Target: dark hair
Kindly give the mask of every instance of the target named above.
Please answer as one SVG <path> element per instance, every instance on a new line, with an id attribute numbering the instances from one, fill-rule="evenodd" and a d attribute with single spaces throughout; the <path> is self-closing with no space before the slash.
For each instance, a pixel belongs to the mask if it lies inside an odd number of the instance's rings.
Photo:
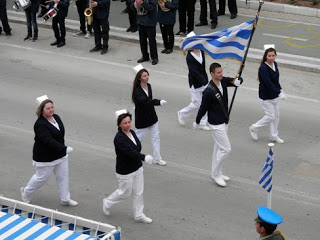
<path id="1" fill-rule="evenodd" d="M 49 99 L 47 99 L 43 101 L 39 106 L 36 112 L 36 114 L 39 118 L 43 113 L 44 106 L 48 103 L 52 103 L 53 105 L 53 102 Z"/>
<path id="2" fill-rule="evenodd" d="M 215 73 L 215 69 L 217 68 L 221 68 L 221 65 L 218 63 L 212 63 L 209 68 L 209 69 L 210 74 L 211 72 Z"/>
<path id="3" fill-rule="evenodd" d="M 126 118 L 126 117 L 130 117 L 130 120 L 132 120 L 132 115 L 128 112 L 126 113 L 120 114 L 117 119 L 117 123 L 118 129 L 120 128 L 119 125 L 121 124 L 122 120 Z"/>
<path id="4" fill-rule="evenodd" d="M 264 222 L 260 222 L 260 227 L 264 227 L 265 229 L 266 234 L 270 235 L 271 234 L 276 230 L 277 226 L 278 225 L 271 224 Z"/>
<path id="5" fill-rule="evenodd" d="M 264 63 L 265 61 L 266 63 L 267 58 L 267 54 L 270 52 L 274 52 L 276 56 L 277 54 L 277 53 L 275 49 L 273 48 L 269 48 L 265 50 L 262 60 L 260 64 L 260 65 Z"/>
<path id="6" fill-rule="evenodd" d="M 145 71 L 149 76 L 149 72 L 145 69 L 144 68 L 140 70 L 136 75 L 133 83 L 132 94 L 132 101 L 135 105 L 136 101 L 134 94 L 134 91 L 139 84 L 140 86 L 141 81 L 140 80 L 141 76 Z"/>

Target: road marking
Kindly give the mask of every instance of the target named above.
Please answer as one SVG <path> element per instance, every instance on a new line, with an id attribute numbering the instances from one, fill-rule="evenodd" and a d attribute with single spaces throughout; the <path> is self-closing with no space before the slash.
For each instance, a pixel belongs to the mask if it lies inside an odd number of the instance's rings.
<path id="1" fill-rule="evenodd" d="M 311 25 L 310 24 L 307 28 L 307 30 L 311 32 L 311 33 L 320 34 L 320 32 L 318 32 L 313 30 Z"/>
<path id="2" fill-rule="evenodd" d="M 296 23 L 288 24 L 289 25 L 275 26 L 267 25 L 260 23 L 264 20 L 263 19 L 259 19 L 258 21 L 258 25 L 263 27 L 270 28 L 288 28 L 296 25 Z"/>
<path id="3" fill-rule="evenodd" d="M 261 35 L 268 36 L 279 38 L 283 38 L 286 39 L 291 37 L 289 36 L 279 35 L 273 34 L 264 33 Z M 300 38 L 295 38 L 295 40 L 303 41 L 307 41 L 310 39 Z"/>
<path id="4" fill-rule="evenodd" d="M 316 44 L 312 45 L 299 45 L 291 43 L 292 40 L 296 40 L 297 38 L 301 38 L 301 37 L 313 39 L 318 40 L 320 42 L 320 37 L 310 36 L 292 36 L 294 37 L 290 37 L 285 40 L 285 42 L 289 45 L 293 47 L 304 48 L 310 48 L 319 47 L 320 45 L 320 43 Z"/>

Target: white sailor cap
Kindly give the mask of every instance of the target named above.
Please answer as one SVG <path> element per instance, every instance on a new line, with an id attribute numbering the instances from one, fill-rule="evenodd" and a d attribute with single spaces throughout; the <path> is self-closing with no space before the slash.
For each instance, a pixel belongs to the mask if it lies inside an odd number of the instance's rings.
<path id="1" fill-rule="evenodd" d="M 270 48 L 274 48 L 275 50 L 275 45 L 273 44 L 267 44 L 265 45 L 264 46 L 264 50 L 266 50 Z"/>
<path id="2" fill-rule="evenodd" d="M 134 72 L 137 74 L 140 70 L 144 68 L 142 65 L 143 64 L 138 64 L 137 66 L 133 67 Z"/>
<path id="3" fill-rule="evenodd" d="M 190 31 L 192 32 L 188 33 L 186 37 L 191 37 L 197 35 L 193 32 L 195 31 Z"/>
<path id="4" fill-rule="evenodd" d="M 123 109 L 121 110 L 115 111 L 115 118 L 118 119 L 118 117 L 122 114 L 127 113 L 129 112 L 125 109 Z"/>
<path id="5" fill-rule="evenodd" d="M 39 107 L 43 101 L 48 99 L 47 95 L 42 95 L 44 96 L 41 96 L 37 98 L 36 97 L 36 102 Z"/>

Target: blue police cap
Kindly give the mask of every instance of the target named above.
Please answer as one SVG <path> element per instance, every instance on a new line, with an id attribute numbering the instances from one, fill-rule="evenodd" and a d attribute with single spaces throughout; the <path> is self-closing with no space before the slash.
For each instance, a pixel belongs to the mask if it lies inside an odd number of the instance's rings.
<path id="1" fill-rule="evenodd" d="M 272 210 L 263 206 L 259 206 L 257 209 L 257 211 L 258 217 L 254 220 L 257 222 L 265 222 L 270 224 L 277 225 L 281 223 L 282 221 L 282 217 L 278 214 Z"/>

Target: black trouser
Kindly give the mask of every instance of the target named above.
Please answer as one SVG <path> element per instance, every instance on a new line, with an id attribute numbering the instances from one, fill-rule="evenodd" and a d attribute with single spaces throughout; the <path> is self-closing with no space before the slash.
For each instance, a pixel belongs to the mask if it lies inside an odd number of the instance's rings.
<path id="1" fill-rule="evenodd" d="M 194 30 L 194 22 L 195 6 L 196 0 L 183 0 L 179 1 L 178 9 L 179 17 L 179 31 L 184 32 L 187 30 L 188 33 Z M 187 22 L 187 18 L 188 16 L 188 20 Z"/>
<path id="2" fill-rule="evenodd" d="M 163 42 L 165 49 L 173 49 L 174 43 L 174 34 L 173 29 L 174 25 L 172 25 L 158 24 L 160 25 L 160 29 L 162 34 Z"/>
<path id="3" fill-rule="evenodd" d="M 54 32 L 55 37 L 58 43 L 63 42 L 65 42 L 66 31 L 65 26 L 65 17 L 55 16 L 57 17 L 53 17 L 52 22 L 52 28 Z M 58 25 L 59 23 L 59 27 Z"/>
<path id="4" fill-rule="evenodd" d="M 216 1 L 214 0 L 209 0 L 210 15 L 211 23 L 217 23 L 218 21 L 217 16 Z M 207 23 L 207 0 L 200 0 L 201 11 L 200 12 L 200 22 L 205 23 Z M 220 8 L 220 5 L 219 6 Z"/>
<path id="5" fill-rule="evenodd" d="M 149 59 L 148 47 L 147 46 L 148 43 L 147 38 L 149 41 L 150 53 L 151 59 L 158 59 L 157 47 L 156 38 L 156 26 L 148 26 L 138 25 L 139 31 L 139 38 L 140 46 L 142 54 L 142 57 L 146 59 Z"/>
<path id="6" fill-rule="evenodd" d="M 227 0 L 228 2 L 228 6 L 230 14 L 235 15 L 237 15 L 237 7 L 236 0 Z M 225 10 L 226 0 L 219 0 L 219 13 L 224 14 L 225 14 Z"/>
<path id="7" fill-rule="evenodd" d="M 108 48 L 109 34 L 109 23 L 108 19 L 96 19 L 94 18 L 92 23 L 92 27 L 94 31 L 95 46 L 101 46 L 104 48 Z M 102 45 L 101 42 L 101 38 L 102 40 Z"/>
<path id="8" fill-rule="evenodd" d="M 36 16 L 36 12 L 30 7 L 31 8 L 27 8 L 25 11 L 27 23 L 28 35 L 30 37 L 32 37 L 32 28 L 33 26 L 34 35 L 33 35 L 36 39 L 38 36 L 38 29 Z"/>
<path id="9" fill-rule="evenodd" d="M 5 3 L 0 4 L 0 17 L 2 24 L 4 32 L 9 33 L 11 32 L 11 29 L 9 25 L 7 16 L 6 1 L 3 2 Z M 1 33 L 2 29 L 0 26 L 1 31 L 0 31 Z"/>
<path id="10" fill-rule="evenodd" d="M 129 19 L 129 23 L 131 28 L 137 28 L 137 24 L 136 19 L 137 12 L 136 10 L 132 10 L 130 6 L 130 0 L 127 0 L 126 3 Z"/>
<path id="11" fill-rule="evenodd" d="M 76 1 L 77 10 L 79 15 L 80 25 L 80 30 L 84 33 L 86 33 L 86 16 L 84 14 L 85 9 L 88 8 L 88 1 L 83 1 L 77 0 L 79 1 Z M 91 25 L 87 25 L 87 31 L 92 32 L 92 27 Z"/>

